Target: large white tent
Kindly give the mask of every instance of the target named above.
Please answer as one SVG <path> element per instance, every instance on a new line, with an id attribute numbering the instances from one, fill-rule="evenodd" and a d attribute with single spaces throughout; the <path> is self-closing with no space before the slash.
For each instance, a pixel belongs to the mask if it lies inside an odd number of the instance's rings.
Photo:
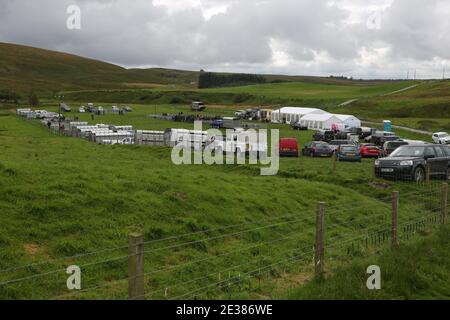
<path id="1" fill-rule="evenodd" d="M 299 121 L 304 116 L 310 114 L 327 114 L 327 112 L 320 109 L 314 108 L 289 107 L 283 107 L 282 109 L 276 110 L 272 112 L 271 117 L 272 122 L 277 123 L 295 123 Z"/>
<path id="2" fill-rule="evenodd" d="M 352 128 L 352 127 L 355 128 L 361 127 L 361 122 L 359 119 L 352 115 L 349 115 L 335 114 L 336 117 L 341 120 L 344 124 L 345 125 Z"/>
<path id="3" fill-rule="evenodd" d="M 329 113 L 323 114 L 309 114 L 302 117 L 300 121 L 301 124 L 308 127 L 308 129 L 315 129 L 317 130 L 322 129 L 329 130 L 333 128 L 333 125 L 339 127 L 344 127 L 344 122 L 340 119 L 334 115 Z"/>

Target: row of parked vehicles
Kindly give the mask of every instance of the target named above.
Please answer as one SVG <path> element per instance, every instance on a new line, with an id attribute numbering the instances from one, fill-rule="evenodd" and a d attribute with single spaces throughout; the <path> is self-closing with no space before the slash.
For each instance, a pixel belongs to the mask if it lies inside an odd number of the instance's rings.
<path id="1" fill-rule="evenodd" d="M 313 137 L 314 141 L 306 143 L 301 151 L 302 156 L 319 157 L 335 157 L 340 161 L 359 161 L 363 158 L 375 158 L 375 173 L 376 177 L 400 180 L 411 180 L 419 182 L 424 181 L 428 172 L 430 178 L 442 177 L 450 181 L 450 137 L 444 132 L 433 134 L 433 140 L 435 144 L 422 141 L 403 139 L 391 132 L 377 131 L 372 129 L 346 132 L 320 131 L 316 132 Z M 280 139 L 280 156 L 298 156 L 298 147 L 296 138 Z M 364 134 L 364 142 L 360 143 L 351 137 L 356 133 L 359 139 Z M 335 139 L 344 137 L 348 139 Z"/>

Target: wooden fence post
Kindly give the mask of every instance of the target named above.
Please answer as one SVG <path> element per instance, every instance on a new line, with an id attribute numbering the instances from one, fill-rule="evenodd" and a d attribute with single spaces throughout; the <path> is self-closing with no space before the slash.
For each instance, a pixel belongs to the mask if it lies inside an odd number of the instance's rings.
<path id="1" fill-rule="evenodd" d="M 443 183 L 441 189 L 441 223 L 444 224 L 446 223 L 447 210 L 448 198 L 448 185 L 447 183 Z"/>
<path id="2" fill-rule="evenodd" d="M 334 174 L 336 173 L 337 163 L 337 156 L 334 154 L 333 153 L 332 160 L 333 158 L 332 163 L 332 173 Z"/>
<path id="3" fill-rule="evenodd" d="M 142 234 L 133 233 L 129 235 L 128 258 L 128 296 L 130 300 L 144 300 L 144 238 Z"/>
<path id="4" fill-rule="evenodd" d="M 392 194 L 392 235 L 391 233 L 392 239 L 392 247 L 394 247 L 398 245 L 398 217 L 399 197 L 399 192 L 395 190 Z"/>
<path id="5" fill-rule="evenodd" d="M 425 180 L 427 185 L 431 184 L 430 183 L 430 166 L 428 162 L 427 162 L 425 166 Z"/>
<path id="6" fill-rule="evenodd" d="M 315 253 L 314 259 L 315 265 L 315 272 L 316 276 L 320 276 L 323 274 L 324 266 L 324 234 L 325 212 L 325 202 L 318 202 L 317 206 L 316 215 L 316 230 Z"/>

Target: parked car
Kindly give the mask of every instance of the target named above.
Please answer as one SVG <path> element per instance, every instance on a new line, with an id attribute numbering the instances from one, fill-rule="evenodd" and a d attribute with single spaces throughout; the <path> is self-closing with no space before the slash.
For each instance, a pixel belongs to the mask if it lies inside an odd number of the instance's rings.
<path id="1" fill-rule="evenodd" d="M 246 112 L 245 110 L 237 110 L 234 115 L 235 115 L 236 118 L 241 119 L 245 118 Z"/>
<path id="2" fill-rule="evenodd" d="M 356 143 L 354 141 L 348 140 L 333 140 L 329 142 L 329 144 L 330 148 L 334 151 L 337 150 L 338 147 L 342 145 L 355 145 L 356 147 Z"/>
<path id="3" fill-rule="evenodd" d="M 375 173 L 377 177 L 404 180 L 406 179 L 420 182 L 425 180 L 426 165 L 429 165 L 429 170 L 430 178 L 438 176 L 443 176 L 450 181 L 450 147 L 448 146 L 433 144 L 413 145 L 402 146 L 397 149 L 387 157 L 379 159 L 375 161 Z"/>
<path id="4" fill-rule="evenodd" d="M 366 138 L 366 141 L 377 145 L 381 147 L 387 141 L 393 141 L 401 139 L 392 132 L 381 131 L 377 131 L 370 136 Z M 367 141 L 368 139 L 369 137 L 369 141 Z"/>
<path id="5" fill-rule="evenodd" d="M 383 144 L 382 151 L 382 155 L 385 157 L 389 156 L 391 153 L 401 146 L 406 145 L 408 145 L 408 142 L 401 140 L 396 140 L 394 141 L 387 141 Z"/>
<path id="6" fill-rule="evenodd" d="M 80 106 L 79 109 L 79 113 L 85 113 L 86 111 L 84 106 Z"/>
<path id="7" fill-rule="evenodd" d="M 191 107 L 192 110 L 195 111 L 204 111 L 206 109 L 206 105 L 203 102 L 199 101 L 194 101 L 196 102 L 192 102 Z"/>
<path id="8" fill-rule="evenodd" d="M 348 138 L 348 136 L 350 132 L 348 131 L 339 131 L 334 134 L 334 140 L 347 140 Z"/>
<path id="9" fill-rule="evenodd" d="M 358 135 L 360 139 L 364 139 L 367 137 L 372 135 L 372 134 L 377 130 L 372 128 L 366 127 L 354 127 L 349 129 L 349 132 L 353 134 L 357 134 Z"/>
<path id="10" fill-rule="evenodd" d="M 330 157 L 333 155 L 333 151 L 330 147 L 328 143 L 321 141 L 315 141 L 307 143 L 306 143 L 303 149 L 302 150 L 302 156 L 321 157 Z"/>
<path id="11" fill-rule="evenodd" d="M 335 139 L 334 135 L 334 131 L 330 130 L 320 130 L 316 132 L 315 132 L 313 136 L 313 140 L 316 141 L 323 141 L 328 142 Z"/>
<path id="12" fill-rule="evenodd" d="M 64 112 L 71 112 L 71 108 L 67 105 L 63 103 L 60 105 L 61 110 Z"/>
<path id="13" fill-rule="evenodd" d="M 211 122 L 211 128 L 213 128 L 218 129 L 223 128 L 224 124 L 224 120 L 220 119 L 216 119 Z"/>
<path id="14" fill-rule="evenodd" d="M 381 150 L 379 147 L 373 144 L 361 144 L 360 147 L 360 153 L 362 158 L 377 158 L 381 156 L 382 155 Z"/>
<path id="15" fill-rule="evenodd" d="M 280 156 L 286 156 L 286 157 L 290 156 L 297 157 L 299 156 L 298 143 L 296 138 L 281 138 L 279 144 L 279 152 Z"/>
<path id="16" fill-rule="evenodd" d="M 450 135 L 446 132 L 436 132 L 438 133 L 434 133 L 432 136 L 433 141 L 438 144 L 450 144 Z"/>
<path id="17" fill-rule="evenodd" d="M 308 127 L 304 125 L 303 125 L 299 122 L 297 122 L 293 124 L 292 127 L 295 130 L 304 131 L 308 130 Z"/>
<path id="18" fill-rule="evenodd" d="M 354 161 L 361 162 L 361 155 L 358 146 L 354 145 L 355 144 L 351 144 L 349 145 L 341 145 L 337 148 L 335 153 L 338 161 Z"/>
<path id="19" fill-rule="evenodd" d="M 126 105 L 123 109 L 127 112 L 132 112 L 133 110 L 131 107 L 127 106 Z"/>

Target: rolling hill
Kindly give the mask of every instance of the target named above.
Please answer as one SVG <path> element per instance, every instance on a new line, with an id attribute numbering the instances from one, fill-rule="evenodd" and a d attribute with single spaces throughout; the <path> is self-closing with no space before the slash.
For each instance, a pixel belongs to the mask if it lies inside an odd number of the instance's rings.
<path id="1" fill-rule="evenodd" d="M 163 69 L 158 68 L 150 69 L 126 69 L 119 66 L 95 60 L 64 53 L 12 44 L 0 43 L 0 89 L 14 91 L 21 93 L 28 93 L 32 90 L 47 94 L 63 90 L 78 90 L 87 89 L 140 87 L 149 88 L 166 84 L 173 84 L 187 86 L 196 81 L 197 72 Z"/>
<path id="2" fill-rule="evenodd" d="M 159 89 L 163 88 L 174 89 L 193 89 L 197 88 L 199 72 L 159 68 L 141 69 L 134 68 L 128 69 L 113 64 L 65 53 L 30 47 L 16 44 L 0 43 L 0 91 L 12 91 L 27 95 L 32 91 L 48 97 L 59 91 L 93 90 L 104 89 Z M 334 76 L 329 78 L 306 76 L 271 75 L 261 75 L 268 84 L 283 82 L 299 82 L 322 85 L 342 85 L 383 84 L 392 82 L 379 80 L 367 81 L 351 80 Z"/>

